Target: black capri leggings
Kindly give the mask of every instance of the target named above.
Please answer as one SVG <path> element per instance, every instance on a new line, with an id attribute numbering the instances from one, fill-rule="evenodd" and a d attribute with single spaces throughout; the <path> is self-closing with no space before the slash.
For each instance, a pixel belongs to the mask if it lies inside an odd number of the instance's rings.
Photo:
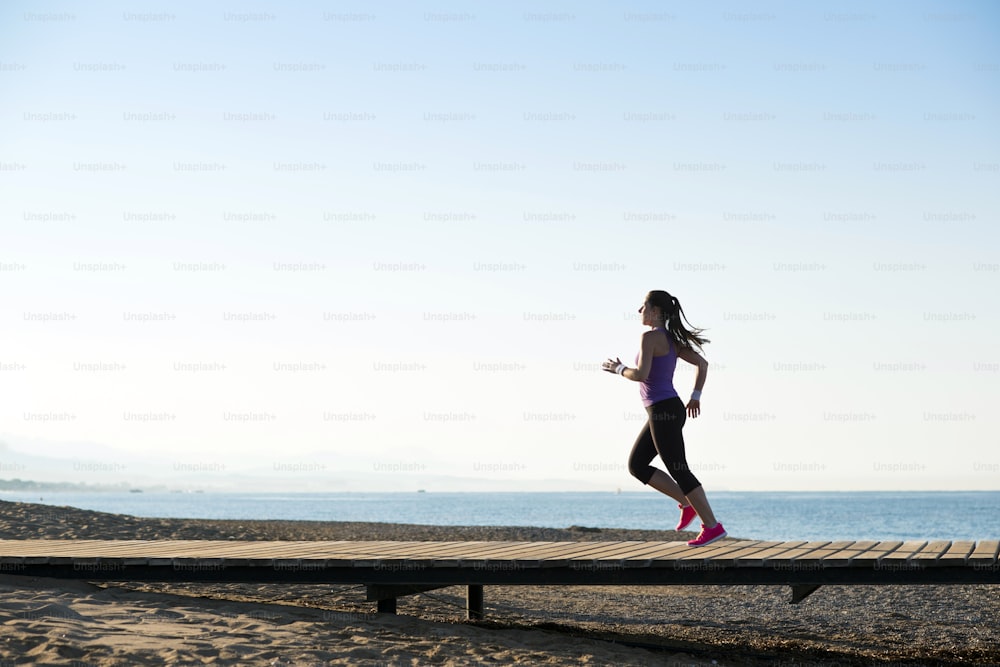
<path id="1" fill-rule="evenodd" d="M 667 471 L 678 484 L 685 495 L 702 485 L 690 470 L 686 461 L 682 428 L 686 420 L 686 410 L 683 402 L 678 396 L 655 403 L 646 408 L 649 418 L 647 424 L 637 438 L 631 451 L 628 462 L 629 472 L 644 484 L 648 484 L 656 469 L 648 464 L 659 454 L 666 466 Z"/>

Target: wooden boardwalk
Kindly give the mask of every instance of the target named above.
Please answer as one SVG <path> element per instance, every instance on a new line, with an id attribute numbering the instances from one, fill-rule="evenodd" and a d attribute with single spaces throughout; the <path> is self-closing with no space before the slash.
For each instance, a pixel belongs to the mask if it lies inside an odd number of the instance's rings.
<path id="1" fill-rule="evenodd" d="M 483 585 L 671 585 L 776 584 L 792 586 L 792 602 L 797 602 L 824 584 L 1000 584 L 999 541 L 961 541 L 767 542 L 725 539 L 707 547 L 693 548 L 682 542 L 507 542 L 501 541 L 453 542 L 344 541 L 0 540 L 0 574 L 115 581 L 250 582 L 363 584 L 380 611 L 393 612 L 399 596 L 451 585 L 469 586 L 469 617 L 483 616 Z"/>

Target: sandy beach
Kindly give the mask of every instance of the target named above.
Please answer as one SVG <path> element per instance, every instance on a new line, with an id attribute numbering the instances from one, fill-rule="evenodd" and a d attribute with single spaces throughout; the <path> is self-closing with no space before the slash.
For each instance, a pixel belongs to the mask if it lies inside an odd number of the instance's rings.
<path id="1" fill-rule="evenodd" d="M 362 586 L 301 585 L 92 583 L 2 575 L 0 579 L 0 664 L 5 665 L 429 665 L 875 665 L 1000 665 L 1000 586 L 825 586 L 799 605 L 788 605 L 788 588 L 779 586 L 519 587 L 486 586 L 486 619 L 475 623 L 464 620 L 465 590 L 458 586 L 399 599 L 399 615 L 377 615 Z M 422 540 L 666 540 L 687 539 L 690 534 L 661 531 L 428 526 L 323 522 L 146 519 L 36 504 L 0 502 L 0 539 L 57 538 L 61 539 Z"/>

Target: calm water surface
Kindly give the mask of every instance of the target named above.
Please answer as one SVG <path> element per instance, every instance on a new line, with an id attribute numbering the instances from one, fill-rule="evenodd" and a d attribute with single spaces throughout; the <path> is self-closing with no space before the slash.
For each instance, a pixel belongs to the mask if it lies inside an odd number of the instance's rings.
<path id="1" fill-rule="evenodd" d="M 559 527 L 578 526 L 654 529 L 673 529 L 677 516 L 676 504 L 652 492 L 594 493 L 319 493 L 285 494 L 263 493 L 58 493 L 0 492 L 0 499 L 58 505 L 145 517 L 355 521 L 447 525 L 489 525 Z M 714 511 L 731 536 L 759 540 L 856 540 L 879 539 L 914 540 L 967 540 L 1000 539 L 1000 492 L 714 492 L 710 497 Z"/>

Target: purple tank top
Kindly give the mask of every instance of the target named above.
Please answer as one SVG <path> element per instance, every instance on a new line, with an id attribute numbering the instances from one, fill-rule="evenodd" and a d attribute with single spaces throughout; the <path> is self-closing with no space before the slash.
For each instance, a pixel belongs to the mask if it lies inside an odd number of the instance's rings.
<path id="1" fill-rule="evenodd" d="M 677 360 L 676 346 L 667 333 L 669 349 L 668 354 L 652 357 L 652 364 L 650 372 L 646 380 L 640 383 L 640 395 L 644 406 L 650 406 L 657 402 L 679 396 L 673 385 L 673 377 Z M 635 361 L 638 363 L 638 353 Z"/>

